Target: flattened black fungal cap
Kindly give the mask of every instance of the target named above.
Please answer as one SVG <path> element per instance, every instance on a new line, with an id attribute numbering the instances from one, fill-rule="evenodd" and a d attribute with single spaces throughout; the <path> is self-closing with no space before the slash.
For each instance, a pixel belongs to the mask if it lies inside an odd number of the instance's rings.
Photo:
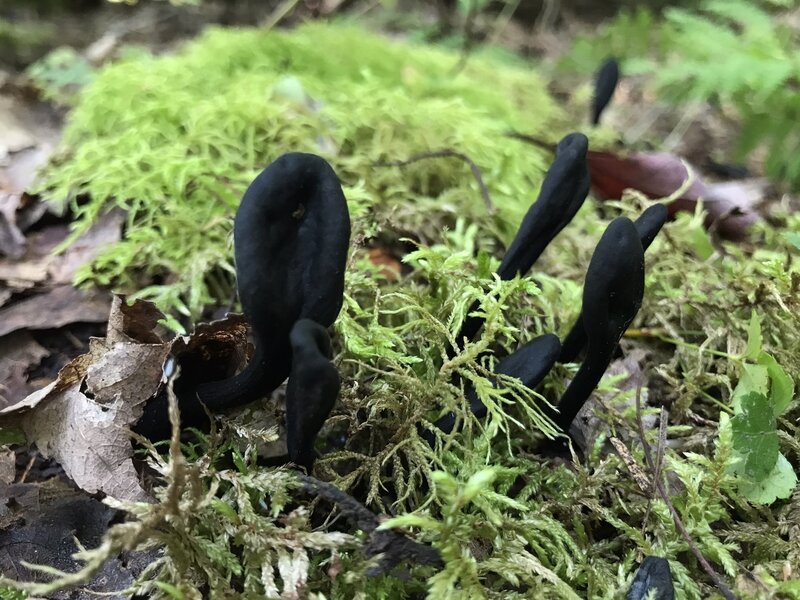
<path id="1" fill-rule="evenodd" d="M 340 379 L 335 367 L 330 361 L 331 353 L 330 340 L 324 327 L 309 319 L 300 319 L 293 327 L 290 334 L 292 365 L 286 392 L 287 447 L 290 460 L 296 464 L 310 470 L 315 459 L 314 444 L 316 437 L 334 406 L 340 389 Z"/>
<path id="2" fill-rule="evenodd" d="M 544 378 L 550 370 L 555 362 L 560 350 L 560 343 L 558 337 L 553 334 L 545 334 L 530 341 L 499 362 L 495 369 L 496 373 L 518 378 L 523 384 L 532 389 L 536 387 Z M 471 411 L 479 418 L 485 418 L 487 414 L 487 408 L 480 400 L 473 389 L 469 388 L 466 392 L 466 396 L 470 404 Z M 447 413 L 436 422 L 437 427 L 447 433 L 451 432 L 455 424 L 455 413 Z M 426 432 L 425 438 L 432 443 L 433 437 L 430 432 Z"/>
<path id="3" fill-rule="evenodd" d="M 655 600 L 674 600 L 675 595 L 669 562 L 663 558 L 651 556 L 646 556 L 641 564 L 626 597 L 626 600 L 644 600 L 649 597 Z M 653 596 L 647 596 L 650 591 L 656 592 Z"/>
<path id="4" fill-rule="evenodd" d="M 289 153 L 280 157 L 259 174 L 246 191 L 235 218 L 234 239 L 238 289 L 244 312 L 251 326 L 255 342 L 255 355 L 244 371 L 232 378 L 199 386 L 196 394 L 212 411 L 248 403 L 272 391 L 289 375 L 290 363 L 289 331 L 297 319 L 310 318 L 326 328 L 333 323 L 343 304 L 344 275 L 350 235 L 350 221 L 346 200 L 335 172 L 325 160 L 313 154 Z"/>
<path id="5" fill-rule="evenodd" d="M 571 132 L 558 143 L 555 160 L 545 177 L 538 197 L 528 210 L 516 235 L 505 255 L 497 272 L 502 280 L 510 280 L 518 274 L 525 276 L 551 241 L 572 219 L 588 195 L 590 183 L 587 162 L 588 141 L 585 135 Z M 483 318 L 469 317 L 456 338 L 459 344 L 465 337 L 472 340 L 483 323 Z M 471 307 L 470 313 L 477 309 L 476 304 Z"/>
<path id="6" fill-rule="evenodd" d="M 602 377 L 612 358 L 614 350 L 623 334 L 637 313 L 642 301 L 644 289 L 644 251 L 636 228 L 630 220 L 624 217 L 619 217 L 610 223 L 596 247 L 586 274 L 583 294 L 582 321 L 588 342 L 586 356 L 579 370 L 562 397 L 558 405 L 559 413 L 554 420 L 564 432 L 568 432 L 571 423 Z"/>
<path id="7" fill-rule="evenodd" d="M 508 249 L 497 272 L 502 279 L 512 279 L 516 274 L 524 275 L 528 272 L 550 242 L 572 219 L 588 195 L 590 182 L 586 159 L 588 150 L 588 141 L 585 135 L 577 132 L 568 135 L 558 143 L 555 160 L 545 177 L 537 200 L 530 208 L 524 218 L 517 234 Z"/>
<path id="8" fill-rule="evenodd" d="M 606 60 L 597 71 L 595 77 L 595 89 L 592 104 L 592 125 L 598 125 L 602 113 L 610 101 L 618 83 L 619 75 L 619 66 L 617 61 L 612 57 Z"/>
<path id="9" fill-rule="evenodd" d="M 646 251 L 668 219 L 668 210 L 665 204 L 654 204 L 646 209 L 634 222 L 637 231 L 644 251 Z M 563 342 L 558 362 L 562 363 L 573 362 L 586 344 L 587 339 L 582 322 L 582 315 L 580 315 Z"/>

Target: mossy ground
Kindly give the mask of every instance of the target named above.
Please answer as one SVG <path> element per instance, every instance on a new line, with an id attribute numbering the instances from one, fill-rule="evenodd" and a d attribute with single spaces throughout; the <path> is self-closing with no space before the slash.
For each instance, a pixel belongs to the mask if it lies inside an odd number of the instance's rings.
<path id="1" fill-rule="evenodd" d="M 230 230 L 238 198 L 257 172 L 284 151 L 310 151 L 326 156 L 342 179 L 353 219 L 353 243 L 344 308 L 336 325 L 337 363 L 343 382 L 341 398 L 323 434 L 347 432 L 346 448 L 324 455 L 315 471 L 378 511 L 405 516 L 400 521 L 442 552 L 445 569 L 409 566 L 405 577 L 365 578 L 358 538 L 317 525 L 306 506 L 295 503 L 289 473 L 256 468 L 248 451 L 233 450 L 236 469 L 215 468 L 213 460 L 159 466 L 172 484 L 156 507 L 138 507 L 139 536 L 165 545 L 164 559 L 152 567 L 153 597 L 191 597 L 204 585 L 210 597 L 257 597 L 298 589 L 329 598 L 430 597 L 465 598 L 617 598 L 623 595 L 643 554 L 670 557 L 679 598 L 707 598 L 714 591 L 662 502 L 637 486 L 624 462 L 606 447 L 609 435 L 623 440 L 638 463 L 644 464 L 632 410 L 597 404 L 604 431 L 575 463 L 552 461 L 536 450 L 548 429 L 533 393 L 508 380 L 500 391 L 487 384 L 491 363 L 478 357 L 489 347 L 500 356 L 545 331 L 564 335 L 579 311 L 581 282 L 593 247 L 613 215 L 640 213 L 641 199 L 601 206 L 590 200 L 548 250 L 531 277 L 503 283 L 491 278 L 499 255 L 534 198 L 550 156 L 503 136 L 509 128 L 556 140 L 569 130 L 570 117 L 560 110 L 533 71 L 475 56 L 455 75 L 458 55 L 390 41 L 350 26 L 308 25 L 291 32 L 214 29 L 173 56 L 153 57 L 138 52 L 102 70 L 81 96 L 71 116 L 63 150 L 46 174 L 42 188 L 54 199 L 68 198 L 76 216 L 76 234 L 114 204 L 129 211 L 125 239 L 102 256 L 80 279 L 149 297 L 188 324 L 209 307 L 231 302 L 234 286 Z M 771 226 L 758 226 L 752 247 L 712 246 L 698 213 L 671 222 L 647 253 L 647 287 L 644 305 L 624 346 L 647 349 L 648 406 L 670 406 L 665 469 L 678 513 L 703 554 L 736 583 L 740 594 L 800 596 L 796 581 L 782 582 L 786 567 L 800 572 L 800 494 L 766 508 L 743 499 L 731 473 L 733 447 L 726 414 L 734 387 L 741 376 L 751 311 L 761 315 L 762 344 L 795 379 L 800 375 L 797 248 Z M 374 165 L 445 147 L 465 153 L 480 167 L 494 206 L 487 208 L 467 164 L 455 158 L 428 159 L 400 168 Z M 476 299 L 488 318 L 482 337 L 450 361 L 444 356 L 463 317 Z M 433 450 L 419 436 L 416 426 L 454 408 L 464 421 L 464 430 L 439 439 Z M 366 246 L 374 242 L 401 254 L 409 272 L 395 280 L 367 259 Z M 800 463 L 796 402 L 779 422 L 781 449 L 795 467 Z M 472 381 L 491 413 L 483 425 L 470 417 L 452 375 Z M 555 403 L 572 366 L 552 371 L 541 389 L 544 399 Z M 214 439 L 207 441 L 212 459 L 231 445 Z M 753 570 L 761 584 L 754 586 L 741 569 Z M 617 390 L 619 378 L 604 381 L 603 390 Z"/>

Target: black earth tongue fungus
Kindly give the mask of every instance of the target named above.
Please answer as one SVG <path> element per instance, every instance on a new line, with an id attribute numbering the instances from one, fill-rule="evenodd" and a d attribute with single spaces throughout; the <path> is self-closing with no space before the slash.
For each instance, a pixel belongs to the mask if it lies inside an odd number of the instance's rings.
<path id="1" fill-rule="evenodd" d="M 244 313 L 250 325 L 255 343 L 255 354 L 245 369 L 233 378 L 201 384 L 197 389 L 197 396 L 212 412 L 249 403 L 274 391 L 288 377 L 291 367 L 290 329 L 298 319 L 308 318 L 326 328 L 333 324 L 343 304 L 344 275 L 350 236 L 350 221 L 346 200 L 339 181 L 332 167 L 319 156 L 301 153 L 287 153 L 275 160 L 251 183 L 244 196 L 235 218 L 234 240 L 238 290 Z"/>
<path id="2" fill-rule="evenodd" d="M 651 556 L 646 556 L 642 562 L 636 574 L 633 582 L 626 596 L 626 600 L 674 600 L 675 595 L 669 562 L 663 558 Z"/>
<path id="3" fill-rule="evenodd" d="M 595 74 L 594 93 L 591 110 L 592 110 L 591 119 L 592 125 L 598 126 L 602 113 L 609 103 L 613 95 L 619 80 L 619 66 L 617 61 L 612 57 L 605 60 Z"/>
<path id="4" fill-rule="evenodd" d="M 340 390 L 340 379 L 336 369 L 331 362 L 331 348 L 330 339 L 325 328 L 310 319 L 302 319 L 296 322 L 290 333 L 291 355 L 292 364 L 286 391 L 286 412 L 287 446 L 289 458 L 293 463 L 310 471 L 316 456 L 314 449 L 314 443 L 319 432 L 334 406 Z"/>
<path id="5" fill-rule="evenodd" d="M 530 341 L 499 362 L 495 369 L 496 373 L 518 378 L 526 386 L 533 389 L 541 382 L 550 370 L 555 362 L 560 350 L 560 340 L 555 334 L 545 334 Z M 469 402 L 471 411 L 480 419 L 486 418 L 487 408 L 481 401 L 472 387 L 466 389 L 466 397 Z M 446 433 L 450 433 L 455 425 L 456 419 L 455 413 L 450 412 L 437 420 L 435 424 L 438 428 Z M 421 436 L 433 446 L 435 438 L 431 431 L 424 431 Z"/>
<path id="6" fill-rule="evenodd" d="M 346 200 L 335 172 L 325 160 L 313 154 L 289 153 L 278 158 L 256 177 L 245 193 L 235 218 L 234 239 L 238 291 L 255 343 L 255 353 L 244 370 L 233 377 L 211 381 L 219 366 L 215 364 L 204 370 L 201 365 L 195 365 L 190 376 L 183 375 L 174 382 L 184 426 L 207 427 L 208 420 L 199 400 L 214 412 L 246 404 L 270 393 L 286 379 L 291 369 L 290 329 L 298 319 L 309 318 L 326 328 L 334 322 L 343 304 L 344 275 L 350 235 L 350 221 Z M 167 439 L 170 432 L 166 391 L 160 393 L 145 406 L 144 415 L 134 427 L 134 431 L 153 441 Z"/>
<path id="7" fill-rule="evenodd" d="M 647 250 L 667 220 L 669 215 L 666 205 L 660 204 L 654 204 L 646 209 L 633 223 L 639 235 L 643 251 Z M 580 315 L 561 345 L 561 352 L 558 358 L 558 363 L 565 363 L 574 362 L 585 346 L 587 340 L 581 317 Z"/>
<path id="8" fill-rule="evenodd" d="M 592 256 L 585 279 L 582 308 L 582 323 L 587 336 L 587 352 L 578 372 L 565 391 L 558 405 L 559 413 L 553 417 L 555 422 L 565 433 L 569 433 L 570 425 L 603 376 L 612 358 L 617 344 L 640 308 L 644 290 L 644 253 L 639 234 L 633 222 L 624 217 L 619 217 L 610 223 L 600 240 Z"/>
<path id="9" fill-rule="evenodd" d="M 525 276 L 551 241 L 572 219 L 584 201 L 589 191 L 590 182 L 587 161 L 588 141 L 585 135 L 571 132 L 558 143 L 555 160 L 545 176 L 538 198 L 530 207 L 522 222 L 520 228 L 505 255 L 497 272 L 503 281 L 513 279 L 517 274 Z M 480 317 L 468 317 L 456 338 L 459 345 L 464 338 L 472 340 L 484 322 Z M 479 303 L 474 303 L 469 312 L 477 310 Z M 450 356 L 455 355 L 456 349 L 450 349 Z"/>

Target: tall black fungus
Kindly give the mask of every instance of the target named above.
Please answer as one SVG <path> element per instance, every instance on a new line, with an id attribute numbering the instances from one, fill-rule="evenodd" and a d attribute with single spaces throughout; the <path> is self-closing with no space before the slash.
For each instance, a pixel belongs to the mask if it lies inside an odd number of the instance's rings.
<path id="1" fill-rule="evenodd" d="M 668 218 L 668 210 L 665 204 L 655 204 L 645 210 L 634 223 L 640 238 L 643 250 L 646 251 Z M 582 314 L 578 318 L 563 342 L 558 360 L 559 363 L 574 362 L 586 343 L 586 335 L 582 321 Z"/>
<path id="2" fill-rule="evenodd" d="M 623 216 L 612 221 L 602 236 L 594 252 L 586 274 L 583 295 L 582 320 L 587 339 L 587 352 L 583 363 L 558 404 L 559 413 L 554 420 L 564 432 L 568 432 L 571 423 L 602 377 L 612 358 L 616 346 L 638 311 L 642 301 L 644 289 L 644 252 L 639 234 L 633 222 Z"/>
<path id="3" fill-rule="evenodd" d="M 350 234 L 350 221 L 346 201 L 336 174 L 325 160 L 313 154 L 289 153 L 280 157 L 267 167 L 250 185 L 243 198 L 235 219 L 234 238 L 238 290 L 244 313 L 249 321 L 255 342 L 255 353 L 247 367 L 233 378 L 200 385 L 197 391 L 197 397 L 213 411 L 248 403 L 271 392 L 289 375 L 291 354 L 289 334 L 294 323 L 300 318 L 308 318 L 325 327 L 332 325 L 343 304 L 344 273 Z"/>
<path id="4" fill-rule="evenodd" d="M 636 574 L 633 582 L 626 596 L 626 600 L 643 600 L 647 599 L 658 600 L 674 600 L 675 594 L 669 562 L 663 558 L 651 556 L 646 556 L 642 562 Z"/>
<path id="5" fill-rule="evenodd" d="M 555 236 L 570 222 L 586 198 L 590 183 L 586 159 L 588 148 L 588 139 L 582 133 L 572 133 L 562 139 L 557 147 L 555 160 L 545 177 L 537 200 L 530 208 L 525 216 L 518 232 L 508 249 L 497 272 L 502 280 L 510 280 L 518 274 L 525 275 Z M 468 317 L 456 338 L 459 344 L 464 338 L 472 339 L 484 323 L 480 317 Z M 470 313 L 478 308 L 477 303 L 471 307 Z"/>
<path id="6" fill-rule="evenodd" d="M 331 355 L 330 340 L 326 329 L 311 319 L 302 319 L 296 322 L 290 333 L 291 355 L 291 371 L 286 390 L 286 420 L 288 455 L 291 461 L 298 465 L 310 470 L 315 459 L 314 442 L 319 431 L 333 408 L 340 389 L 340 380 L 336 369 L 330 361 Z"/>
<path id="7" fill-rule="evenodd" d="M 558 337 L 553 334 L 545 334 L 530 341 L 499 362 L 495 369 L 495 373 L 506 375 L 520 379 L 525 386 L 532 389 L 536 387 L 544 378 L 553 366 L 559 353 L 560 345 Z M 485 418 L 487 414 L 487 408 L 478 397 L 474 389 L 470 388 L 466 390 L 466 397 L 469 402 L 471 411 L 478 418 Z M 435 424 L 441 430 L 447 433 L 451 432 L 455 424 L 456 416 L 451 412 L 438 419 Z M 432 444 L 434 438 L 430 432 L 424 432 L 423 437 Z"/>
<path id="8" fill-rule="evenodd" d="M 592 103 L 592 110 L 591 121 L 593 125 L 598 125 L 602 113 L 610 101 L 616 88 L 619 77 L 619 65 L 614 57 L 606 59 L 595 74 L 595 86 L 594 95 Z"/>

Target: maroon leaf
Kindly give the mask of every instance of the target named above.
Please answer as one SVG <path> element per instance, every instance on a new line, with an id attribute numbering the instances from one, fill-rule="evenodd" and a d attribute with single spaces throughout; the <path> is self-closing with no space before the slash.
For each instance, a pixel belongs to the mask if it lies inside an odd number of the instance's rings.
<path id="1" fill-rule="evenodd" d="M 603 199 L 620 198 L 625 189 L 634 189 L 654 199 L 667 197 L 681 188 L 689 175 L 685 165 L 680 158 L 668 153 L 636 153 L 625 157 L 603 151 L 588 151 L 588 164 L 594 194 Z M 694 211 L 697 202 L 702 201 L 707 212 L 706 227 L 714 226 L 721 236 L 728 239 L 740 239 L 745 235 L 747 228 L 760 217 L 754 207 L 763 195 L 763 184 L 755 186 L 746 182 L 732 182 L 721 184 L 707 184 L 695 174 L 694 180 L 679 198 L 669 204 L 670 217 L 678 211 Z"/>

